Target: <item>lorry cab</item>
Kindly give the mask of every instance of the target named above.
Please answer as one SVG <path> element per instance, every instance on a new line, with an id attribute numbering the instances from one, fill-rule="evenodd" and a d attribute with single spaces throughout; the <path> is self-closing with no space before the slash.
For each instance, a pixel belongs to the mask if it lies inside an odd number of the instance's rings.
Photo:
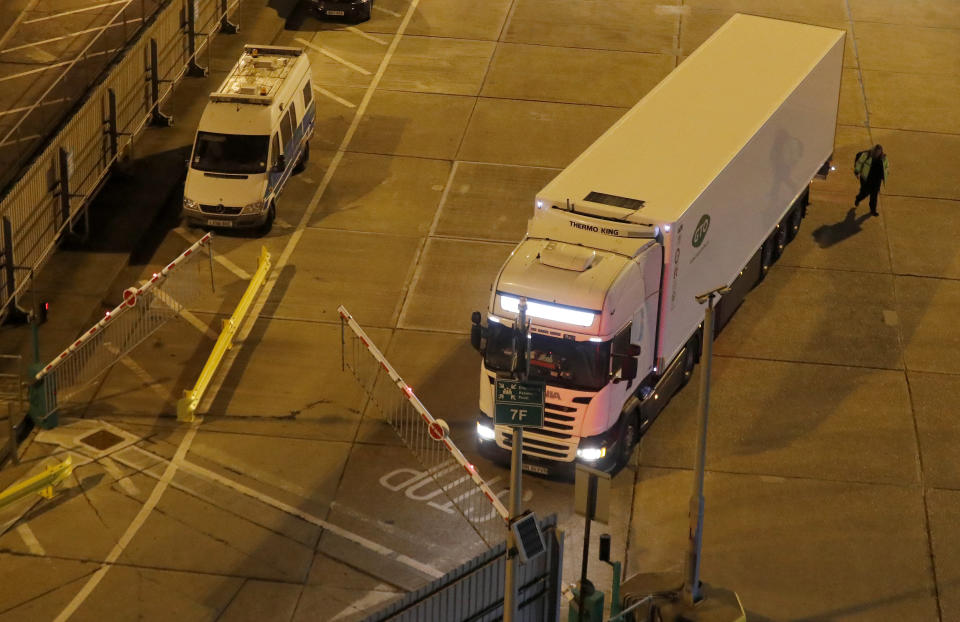
<path id="1" fill-rule="evenodd" d="M 238 228 L 259 226 L 269 229 L 276 215 L 277 198 L 294 169 L 309 157 L 309 140 L 314 132 L 315 116 L 309 61 L 300 48 L 246 45 L 239 60 L 217 91 L 213 92 L 201 118 L 189 161 L 183 200 L 183 214 L 188 223 L 210 227 Z"/>

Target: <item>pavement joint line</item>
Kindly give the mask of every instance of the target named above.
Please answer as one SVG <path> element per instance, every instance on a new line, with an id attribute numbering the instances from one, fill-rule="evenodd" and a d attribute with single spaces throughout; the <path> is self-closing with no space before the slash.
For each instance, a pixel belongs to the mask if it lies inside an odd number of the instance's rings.
<path id="1" fill-rule="evenodd" d="M 199 421 L 189 427 L 187 432 L 181 441 L 173 458 L 168 464 L 160 480 L 153 489 L 149 497 L 106 558 L 81 589 L 55 619 L 55 622 L 66 622 L 85 601 L 102 580 L 110 568 L 122 554 L 153 511 L 185 457 L 197 433 Z"/>
<path id="2" fill-rule="evenodd" d="M 397 317 L 396 323 L 398 327 L 404 325 L 409 301 L 421 277 L 423 264 L 426 248 L 435 232 L 458 169 L 458 162 L 454 161 L 450 169 L 447 180 L 437 206 L 427 234 L 419 245 L 405 279 L 397 305 L 390 317 Z M 412 268 L 412 275 L 409 273 Z"/>
<path id="3" fill-rule="evenodd" d="M 45 556 L 46 552 L 27 522 L 21 522 L 15 529 L 20 537 L 32 554 L 39 556 Z"/>
<path id="4" fill-rule="evenodd" d="M 360 36 L 368 40 L 372 41 L 381 45 L 386 46 L 390 43 L 380 38 L 365 32 L 354 26 L 349 26 L 342 30 L 351 32 Z"/>
<path id="5" fill-rule="evenodd" d="M 373 541 L 331 523 L 307 512 L 218 473 L 181 458 L 180 465 L 183 469 L 247 496 L 319 527 L 377 554 L 394 560 L 433 578 L 440 578 L 444 574 L 430 565 L 418 561 Z M 141 447 L 136 447 L 140 451 L 166 462 L 166 458 Z M 194 426 L 191 431 L 198 429 Z"/>
<path id="6" fill-rule="evenodd" d="M 475 237 L 460 236 L 441 234 L 431 236 L 436 240 L 453 241 L 459 241 L 478 244 L 500 246 L 515 247 L 521 240 L 512 241 L 510 240 L 503 240 Z"/>
<path id="7" fill-rule="evenodd" d="M 821 482 L 838 484 L 895 488 L 905 490 L 914 490 L 922 492 L 923 488 L 919 483 L 906 484 L 850 479 L 844 479 L 775 473 L 765 473 L 708 468 L 704 472 L 713 474 L 763 478 L 762 477 L 801 481 Z M 650 464 L 639 464 L 637 469 L 655 469 L 692 472 L 694 466 L 685 466 Z"/>
<path id="8" fill-rule="evenodd" d="M 401 14 L 386 8 L 376 5 L 375 4 L 372 8 L 379 11 L 386 13 L 395 17 L 401 17 Z"/>
<path id="9" fill-rule="evenodd" d="M 241 279 L 249 281 L 252 277 L 249 273 L 241 268 L 231 260 L 221 253 L 213 253 L 213 259 L 235 275 Z M 191 244 L 197 242 L 200 238 L 192 236 L 182 227 L 177 227 L 172 230 Z"/>
<path id="10" fill-rule="evenodd" d="M 29 24 L 52 19 L 57 19 L 72 14 L 94 10 L 115 5 L 129 3 L 131 0 L 115 0 L 106 3 L 94 4 L 89 6 L 83 7 L 45 16 L 22 21 L 21 24 Z"/>
<path id="11" fill-rule="evenodd" d="M 315 84 L 313 86 L 313 90 L 318 93 L 349 108 L 354 108 L 357 106 L 349 101 L 345 99 L 338 96 L 330 91 L 319 86 Z"/>
<path id="12" fill-rule="evenodd" d="M 312 43 L 300 37 L 296 37 L 294 40 L 310 48 L 347 67 L 363 75 L 371 76 L 371 72 L 349 61 L 338 56 L 325 48 Z"/>
<path id="13" fill-rule="evenodd" d="M 903 371 L 903 368 L 881 367 L 851 363 L 824 362 L 799 360 L 747 355 L 743 354 L 724 354 L 713 352 L 713 358 L 737 359 L 761 361 L 791 364 L 831 367 L 839 367 L 860 370 L 870 370 L 892 372 L 897 373 Z M 920 370 L 910 370 L 913 371 L 922 371 Z"/>

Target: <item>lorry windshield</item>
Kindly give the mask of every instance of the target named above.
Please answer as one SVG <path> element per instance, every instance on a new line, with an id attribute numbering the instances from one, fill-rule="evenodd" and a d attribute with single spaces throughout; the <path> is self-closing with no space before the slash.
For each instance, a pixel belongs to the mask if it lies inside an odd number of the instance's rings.
<path id="1" fill-rule="evenodd" d="M 261 173 L 266 171 L 269 137 L 265 135 L 245 135 L 212 133 L 200 131 L 198 132 L 193 155 L 192 168 L 203 171 L 233 174 L 244 174 Z"/>
<path id="2" fill-rule="evenodd" d="M 531 347 L 528 378 L 567 388 L 581 390 L 599 390 L 607 383 L 610 357 L 610 343 L 567 340 L 532 333 L 530 341 Z M 513 348 L 512 340 L 513 334 L 512 328 L 491 321 L 488 331 L 484 362 L 487 368 L 494 371 L 510 371 Z"/>

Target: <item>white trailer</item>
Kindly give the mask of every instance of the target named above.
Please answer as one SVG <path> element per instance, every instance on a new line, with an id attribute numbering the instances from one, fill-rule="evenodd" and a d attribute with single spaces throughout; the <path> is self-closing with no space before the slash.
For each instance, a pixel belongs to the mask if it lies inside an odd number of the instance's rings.
<path id="1" fill-rule="evenodd" d="M 492 425 L 494 378 L 510 376 L 510 333 L 520 297 L 526 297 L 532 325 L 530 379 L 545 381 L 547 394 L 544 428 L 524 432 L 525 469 L 541 473 L 578 459 L 609 470 L 626 461 L 634 445 L 673 394 L 689 377 L 699 355 L 703 309 L 694 296 L 725 284 L 732 288 L 719 302 L 716 326 L 720 329 L 798 231 L 806 209 L 810 180 L 828 171 L 836 125 L 845 33 L 839 30 L 739 14 L 725 24 L 539 193 L 526 235 L 502 267 L 493 286 L 484 327 L 481 314 L 474 312 L 472 342 L 482 353 L 478 429 L 480 447 L 488 456 L 506 456 L 512 440 L 511 428 Z"/>

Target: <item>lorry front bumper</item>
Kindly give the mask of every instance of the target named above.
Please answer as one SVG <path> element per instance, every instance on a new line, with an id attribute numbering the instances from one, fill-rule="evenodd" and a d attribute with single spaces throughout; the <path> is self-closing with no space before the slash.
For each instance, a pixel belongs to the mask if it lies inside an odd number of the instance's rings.
<path id="1" fill-rule="evenodd" d="M 572 478 L 575 473 L 575 464 L 580 463 L 608 473 L 616 468 L 621 430 L 621 425 L 615 425 L 609 430 L 599 435 L 580 439 L 578 448 L 605 448 L 605 454 L 597 460 L 588 460 L 578 456 L 568 460 L 550 459 L 531 452 L 531 446 L 524 440 L 523 470 L 530 473 L 552 477 Z M 486 439 L 478 435 L 477 446 L 479 453 L 486 458 L 509 468 L 512 450 L 512 434 L 497 429 L 494 439 Z M 492 418 L 480 412 L 477 419 L 478 426 L 484 426 L 489 429 L 494 429 Z M 537 428 L 529 428 L 530 433 L 536 433 Z"/>

